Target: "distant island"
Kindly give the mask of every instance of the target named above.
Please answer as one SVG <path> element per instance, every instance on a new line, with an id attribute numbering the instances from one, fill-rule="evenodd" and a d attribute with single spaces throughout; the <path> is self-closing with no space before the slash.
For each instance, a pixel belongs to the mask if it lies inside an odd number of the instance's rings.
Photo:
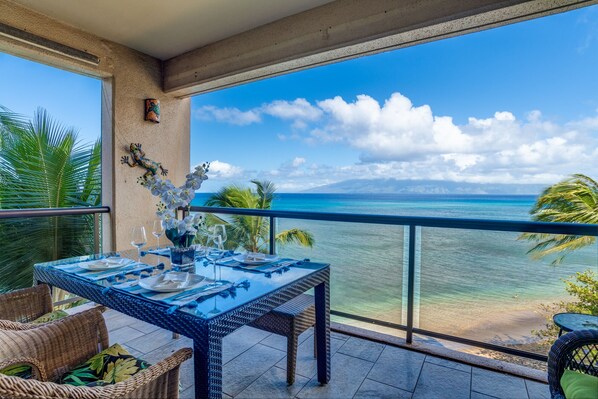
<path id="1" fill-rule="evenodd" d="M 486 194 L 491 195 L 539 195 L 547 185 L 535 184 L 506 184 L 474 183 L 432 180 L 408 180 L 386 179 L 351 179 L 302 191 L 306 193 L 367 193 L 390 194 L 463 194 L 482 195 Z"/>

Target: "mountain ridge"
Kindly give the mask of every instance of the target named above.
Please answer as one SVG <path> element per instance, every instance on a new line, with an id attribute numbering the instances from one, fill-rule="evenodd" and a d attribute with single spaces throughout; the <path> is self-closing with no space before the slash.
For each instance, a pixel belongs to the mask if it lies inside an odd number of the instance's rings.
<path id="1" fill-rule="evenodd" d="M 506 184 L 484 183 L 474 183 L 436 180 L 401 180 L 389 178 L 381 178 L 377 179 L 352 179 L 313 188 L 303 191 L 305 193 L 367 193 L 390 194 L 475 194 L 479 195 L 488 194 L 537 195 L 541 193 L 548 185 L 536 184 Z"/>

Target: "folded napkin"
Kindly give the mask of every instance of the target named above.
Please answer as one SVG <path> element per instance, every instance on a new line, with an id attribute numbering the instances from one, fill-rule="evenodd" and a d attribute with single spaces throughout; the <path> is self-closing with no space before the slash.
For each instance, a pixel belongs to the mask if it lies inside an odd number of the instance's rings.
<path id="1" fill-rule="evenodd" d="M 116 268 L 134 263 L 134 261 L 130 259 L 117 257 L 118 258 L 107 258 L 96 260 L 91 262 L 87 262 L 87 268 L 91 271 L 99 269 L 95 271 L 107 271 L 106 268 Z"/>
<path id="2" fill-rule="evenodd" d="M 127 274 L 145 270 L 153 267 L 146 264 L 136 262 L 132 260 L 128 259 L 130 264 L 126 266 L 109 270 L 101 271 L 94 271 L 83 269 L 79 266 L 82 264 L 88 264 L 98 262 L 98 260 L 93 260 L 68 264 L 56 265 L 52 266 L 55 268 L 78 276 L 93 281 L 97 281 L 121 274 Z"/>
<path id="3" fill-rule="evenodd" d="M 189 278 L 189 273 L 166 272 L 168 273 L 163 273 L 153 286 L 153 287 L 161 289 L 166 289 L 164 288 L 173 289 L 183 287 L 188 284 Z"/>

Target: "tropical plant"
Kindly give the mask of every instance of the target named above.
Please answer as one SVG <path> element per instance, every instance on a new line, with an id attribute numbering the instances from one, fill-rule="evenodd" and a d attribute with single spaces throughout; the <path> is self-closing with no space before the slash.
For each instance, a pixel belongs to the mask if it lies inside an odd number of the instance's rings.
<path id="1" fill-rule="evenodd" d="M 598 224 L 598 183 L 589 177 L 582 174 L 575 174 L 570 178 L 548 187 L 538 198 L 530 213 L 534 221 Z M 540 311 L 546 316 L 546 326 L 542 329 L 532 331 L 535 335 L 541 339 L 540 344 L 549 347 L 558 335 L 558 327 L 553 323 L 552 318 L 555 313 L 566 312 L 598 314 L 598 278 L 593 270 L 589 269 L 583 272 L 578 272 L 574 275 L 564 280 L 566 290 L 573 300 L 568 302 L 563 301 L 549 305 L 542 305 Z M 524 233 L 519 238 L 534 241 L 535 245 L 527 252 L 537 259 L 549 256 L 553 257 L 552 265 L 560 264 L 566 255 L 574 251 L 595 243 L 597 237 L 589 236 L 559 235 L 536 233 Z"/>
<path id="2" fill-rule="evenodd" d="M 52 119 L 44 109 L 38 109 L 32 120 L 28 120 L 0 106 L 0 209 L 59 208 L 99 205 L 101 200 L 101 149 L 100 141 L 91 146 L 81 145 L 77 140 L 77 132 L 72 128 L 63 126 Z M 32 267 L 34 263 L 81 255 L 93 252 L 93 217 L 89 215 L 39 218 L 3 219 L 0 223 L 0 246 L 2 253 L 0 260 L 0 292 L 32 285 Z"/>
<path id="3" fill-rule="evenodd" d="M 208 225 L 212 224 L 221 223 L 226 225 L 228 238 L 225 244 L 227 249 L 235 249 L 241 247 L 248 251 L 255 252 L 267 252 L 269 243 L 269 236 L 270 224 L 268 218 L 239 215 L 232 215 L 229 220 L 222 219 L 210 213 L 206 219 Z M 205 205 L 232 208 L 246 208 L 267 210 L 271 208 L 276 188 L 272 182 L 254 180 L 250 182 L 255 185 L 255 192 L 250 188 L 245 188 L 235 185 L 230 185 L 223 188 L 218 192 L 214 194 L 206 201 Z M 294 228 L 278 232 L 275 237 L 277 244 L 288 244 L 293 243 L 307 247 L 313 247 L 315 241 L 313 236 L 309 231 Z"/>
<path id="4" fill-rule="evenodd" d="M 548 187 L 538 198 L 530 213 L 534 221 L 598 224 L 598 183 L 589 177 L 582 174 L 575 174 L 570 178 Z M 564 257 L 571 252 L 595 243 L 597 238 L 590 236 L 560 235 L 537 233 L 523 233 L 519 239 L 526 239 L 535 243 L 533 247 L 527 252 L 537 259 L 548 256 L 554 256 L 553 264 L 560 264 Z"/>
<path id="5" fill-rule="evenodd" d="M 559 328 L 553 323 L 553 315 L 560 312 L 592 314 L 594 315 L 598 314 L 598 277 L 594 271 L 589 269 L 583 272 L 578 272 L 568 278 L 563 280 L 565 284 L 565 290 L 575 300 L 571 302 L 562 301 L 548 305 L 541 305 L 540 310 L 546 319 L 546 323 L 543 329 L 531 331 L 542 340 L 539 342 L 546 347 L 550 346 L 558 336 Z"/>

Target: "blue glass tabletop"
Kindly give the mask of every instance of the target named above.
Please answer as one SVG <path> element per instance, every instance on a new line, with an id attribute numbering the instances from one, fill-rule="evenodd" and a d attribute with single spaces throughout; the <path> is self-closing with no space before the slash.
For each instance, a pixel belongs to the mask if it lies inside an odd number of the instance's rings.
<path id="1" fill-rule="evenodd" d="M 598 316 L 586 314 L 572 313 L 560 313 L 554 315 L 553 318 L 554 323 L 563 330 L 568 332 L 573 331 L 591 329 L 598 329 Z"/>
<path id="2" fill-rule="evenodd" d="M 207 319 L 215 317 L 266 295 L 313 273 L 328 267 L 328 264 L 305 261 L 288 262 L 290 267 L 285 267 L 270 273 L 251 271 L 229 266 L 208 264 L 208 260 L 198 257 L 192 270 L 195 274 L 203 276 L 210 280 L 223 281 L 228 282 L 228 289 L 198 298 L 190 298 L 191 302 L 182 305 L 172 306 L 172 311 L 183 311 Z M 79 279 L 105 287 L 104 291 L 115 290 L 127 293 L 135 297 L 168 305 L 168 301 L 163 301 L 142 295 L 146 290 L 131 290 L 123 287 L 134 287 L 139 285 L 139 281 L 169 271 L 173 269 L 168 257 L 149 253 L 144 253 L 137 264 L 137 250 L 132 250 L 64 259 L 57 261 L 37 264 L 35 268 L 50 268 L 67 274 L 69 278 Z M 106 258 L 112 259 L 119 258 L 133 260 L 128 266 L 113 270 L 100 273 L 86 271 L 78 266 L 83 262 Z M 90 275 L 98 276 L 90 280 Z"/>

